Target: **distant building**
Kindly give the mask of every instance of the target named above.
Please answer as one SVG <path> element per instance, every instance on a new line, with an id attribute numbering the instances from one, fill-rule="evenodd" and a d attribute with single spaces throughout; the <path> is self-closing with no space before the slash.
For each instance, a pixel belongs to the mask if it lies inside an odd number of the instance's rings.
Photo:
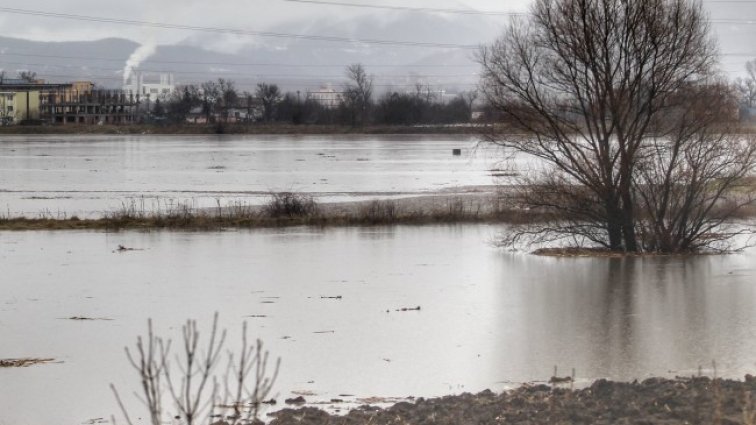
<path id="1" fill-rule="evenodd" d="M 15 79 L 3 79 L 0 83 L 0 119 L 3 125 L 31 123 L 68 124 L 126 124 L 135 122 L 138 103 L 134 97 L 117 90 L 98 90 L 92 82 L 80 81 L 63 84 L 46 84 L 41 79 L 33 82 Z"/>
<path id="2" fill-rule="evenodd" d="M 132 71 L 132 72 L 123 88 L 125 92 L 133 95 L 142 101 L 149 102 L 153 102 L 160 98 L 165 98 L 172 94 L 176 88 L 173 74 L 169 73 L 151 74 L 138 71 Z"/>
<path id="3" fill-rule="evenodd" d="M 49 89 L 58 87 L 61 85 L 51 84 L 45 84 L 43 80 L 34 80 L 3 78 L 0 82 L 0 124 L 7 125 L 38 121 L 41 119 L 41 105 L 40 98 L 42 93 Z"/>
<path id="4" fill-rule="evenodd" d="M 26 121 L 40 120 L 40 94 L 39 90 L 27 89 L 10 89 L 0 85 L 0 122 L 4 125 L 17 124 Z"/>
<path id="5" fill-rule="evenodd" d="M 308 91 L 306 94 L 306 100 L 318 102 L 318 103 L 327 108 L 335 108 L 339 106 L 342 102 L 341 93 L 335 90 L 329 86 L 324 86 L 314 91 Z"/>

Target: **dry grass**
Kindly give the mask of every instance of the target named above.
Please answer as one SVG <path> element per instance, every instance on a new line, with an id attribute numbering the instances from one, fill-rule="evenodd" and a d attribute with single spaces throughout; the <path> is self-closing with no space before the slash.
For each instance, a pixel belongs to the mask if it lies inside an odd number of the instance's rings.
<path id="1" fill-rule="evenodd" d="M 539 215 L 512 208 L 506 208 L 495 196 L 465 199 L 461 197 L 432 197 L 418 201 L 406 200 L 381 200 L 337 205 L 333 204 L 320 205 L 308 195 L 288 193 L 272 193 L 269 202 L 261 207 L 239 204 L 209 209 L 197 209 L 185 204 L 175 204 L 157 211 L 146 209 L 143 204 L 132 202 L 101 218 L 83 219 L 75 217 L 0 217 L 0 230 L 64 230 L 87 229 L 99 230 L 150 229 L 211 230 L 229 228 L 260 228 L 298 226 L 343 226 L 460 223 L 516 223 L 531 222 L 539 219 Z"/>

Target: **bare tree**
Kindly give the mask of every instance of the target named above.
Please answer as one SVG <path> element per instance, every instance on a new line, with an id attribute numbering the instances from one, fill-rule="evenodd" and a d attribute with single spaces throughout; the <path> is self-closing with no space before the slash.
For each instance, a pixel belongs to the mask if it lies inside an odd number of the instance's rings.
<path id="1" fill-rule="evenodd" d="M 263 108 L 263 117 L 264 121 L 269 122 L 273 120 L 276 108 L 282 99 L 282 96 L 279 88 L 276 84 L 258 83 L 256 91 L 256 95 L 262 104 Z"/>
<path id="2" fill-rule="evenodd" d="M 661 117 L 672 121 L 682 116 L 670 112 L 675 106 L 673 100 L 690 87 L 710 85 L 716 56 L 716 44 L 709 35 L 709 26 L 700 3 L 687 0 L 536 0 L 528 19 L 514 19 L 499 40 L 481 50 L 479 60 L 483 68 L 481 88 L 486 100 L 509 117 L 515 131 L 491 138 L 493 142 L 535 158 L 547 167 L 545 172 L 529 176 L 527 182 L 553 194 L 542 201 L 552 210 L 562 212 L 570 220 L 552 222 L 549 226 L 528 230 L 543 235 L 563 235 L 574 238 L 586 238 L 616 251 L 638 252 L 644 248 L 638 234 L 638 166 L 642 159 L 646 159 Z M 696 138 L 699 132 L 679 131 L 679 137 Z M 690 121 L 679 121 L 667 127 L 686 125 Z M 711 91 L 699 90 L 697 96 L 708 96 Z M 544 207 L 535 201 L 532 207 Z"/>
<path id="3" fill-rule="evenodd" d="M 350 81 L 345 87 L 342 96 L 342 102 L 349 114 L 349 118 L 351 126 L 361 126 L 366 124 L 370 108 L 372 103 L 373 83 L 373 76 L 368 76 L 364 68 L 361 64 L 354 64 L 347 67 L 346 72 L 346 76 Z"/>
<path id="4" fill-rule="evenodd" d="M 220 105 L 224 121 L 228 123 L 229 115 L 229 109 L 237 104 L 238 98 L 238 92 L 233 81 L 219 78 L 217 83 L 218 89 L 218 102 Z"/>
<path id="5" fill-rule="evenodd" d="M 202 111 L 205 116 L 206 122 L 209 124 L 216 111 L 217 104 L 221 95 L 220 89 L 217 83 L 213 81 L 208 81 L 201 84 L 200 90 Z"/>
<path id="6" fill-rule="evenodd" d="M 29 83 L 33 83 L 37 81 L 37 73 L 32 71 L 20 71 L 18 74 L 18 78 Z"/>
<path id="7" fill-rule="evenodd" d="M 734 86 L 740 96 L 741 105 L 748 108 L 752 108 L 756 102 L 756 59 L 746 62 L 747 77 L 743 78 L 736 78 L 734 82 Z"/>
<path id="8" fill-rule="evenodd" d="M 641 148 L 634 177 L 634 192 L 637 196 L 640 213 L 637 222 L 644 250 L 652 252 L 692 252 L 706 250 L 729 249 L 732 236 L 745 232 L 745 227 L 728 224 L 744 206 L 751 205 L 756 197 L 756 188 L 746 180 L 756 167 L 756 144 L 749 138 L 739 134 L 735 125 L 738 107 L 737 98 L 726 83 L 690 87 L 679 91 L 669 99 L 667 113 L 659 117 L 659 122 L 654 125 L 655 131 Z"/>
<path id="9" fill-rule="evenodd" d="M 462 93 L 462 97 L 466 103 L 471 114 L 470 119 L 472 122 L 472 116 L 473 108 L 474 104 L 477 99 L 479 95 L 479 94 L 478 90 L 470 90 Z"/>

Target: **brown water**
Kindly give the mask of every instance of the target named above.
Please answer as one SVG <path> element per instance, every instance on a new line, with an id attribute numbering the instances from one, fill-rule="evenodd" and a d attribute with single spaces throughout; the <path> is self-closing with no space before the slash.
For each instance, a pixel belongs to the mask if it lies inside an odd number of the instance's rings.
<path id="1" fill-rule="evenodd" d="M 107 384 L 113 382 L 126 394 L 138 388 L 137 376 L 128 367 L 123 348 L 145 332 L 147 317 L 153 317 L 158 333 L 178 339 L 178 329 L 186 318 L 196 318 L 206 328 L 217 310 L 234 343 L 243 319 L 283 363 L 275 390 L 279 400 L 303 389 L 317 394 L 305 398 L 326 400 L 344 393 L 360 396 L 430 396 L 486 389 L 502 390 L 522 382 L 548 379 L 557 364 L 562 375 L 575 368 L 579 384 L 599 378 L 630 380 L 655 375 L 666 376 L 710 373 L 715 359 L 719 376 L 737 377 L 756 372 L 756 251 L 726 256 L 619 259 L 553 259 L 503 251 L 490 244 L 501 228 L 493 226 L 427 226 L 315 230 L 307 228 L 207 233 L 0 232 L 0 358 L 53 357 L 64 363 L 0 370 L 0 425 L 75 424 L 118 413 Z M 113 319 L 108 321 L 70 321 L 72 315 Z M 118 244 L 143 250 L 115 253 Z M 421 311 L 397 312 L 399 308 L 421 306 Z"/>

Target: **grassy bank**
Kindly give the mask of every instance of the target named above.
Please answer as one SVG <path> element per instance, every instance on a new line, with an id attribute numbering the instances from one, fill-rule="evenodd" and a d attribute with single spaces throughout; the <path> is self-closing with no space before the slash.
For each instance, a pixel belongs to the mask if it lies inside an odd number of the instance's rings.
<path id="1" fill-rule="evenodd" d="M 491 128 L 484 125 L 460 125 L 396 126 L 374 126 L 356 127 L 328 125 L 257 124 L 186 124 L 151 125 L 147 124 L 121 125 L 76 125 L 8 126 L 0 127 L 0 135 L 49 134 L 68 134 L 75 135 L 84 134 L 130 135 L 153 134 L 157 135 L 206 134 L 275 134 L 288 135 L 301 134 L 308 135 L 333 134 L 478 134 L 491 132 Z"/>
<path id="2" fill-rule="evenodd" d="M 455 197 L 432 197 L 410 200 L 380 200 L 356 203 L 319 205 L 306 195 L 283 193 L 274 195 L 271 201 L 263 206 L 252 206 L 242 205 L 219 208 L 195 210 L 187 206 L 178 206 L 167 211 L 155 212 L 139 210 L 131 205 L 100 218 L 83 219 L 75 217 L 56 218 L 52 217 L 0 217 L 0 230 L 64 230 L 83 229 L 106 230 L 151 229 L 202 230 L 285 227 L 292 226 L 318 226 L 322 227 L 382 225 L 418 225 L 448 223 L 520 223 L 534 220 L 539 217 L 521 210 L 506 208 L 494 199 L 487 196 Z"/>

